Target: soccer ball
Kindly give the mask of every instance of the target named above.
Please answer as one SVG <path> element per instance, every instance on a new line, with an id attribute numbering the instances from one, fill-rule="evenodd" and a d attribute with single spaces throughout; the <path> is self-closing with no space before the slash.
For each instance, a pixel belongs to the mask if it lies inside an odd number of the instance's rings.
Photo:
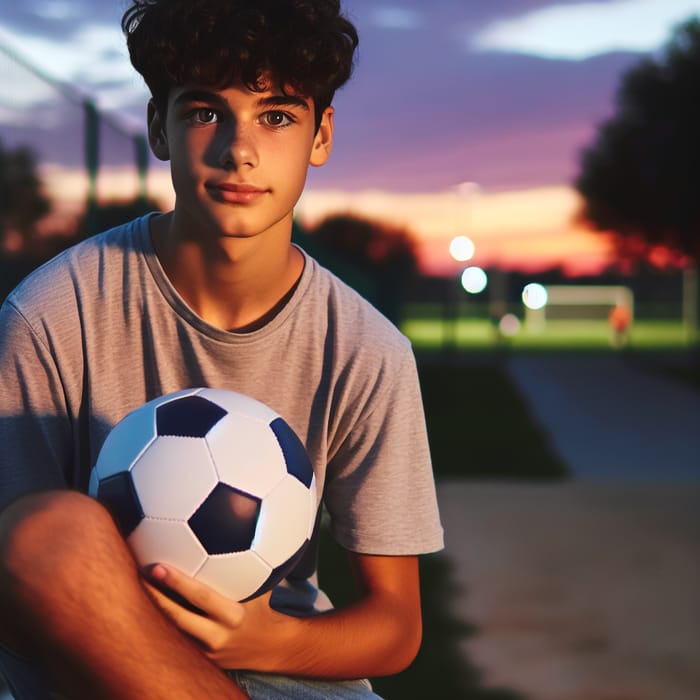
<path id="1" fill-rule="evenodd" d="M 140 566 L 167 562 L 234 600 L 246 600 L 269 590 L 295 567 L 311 537 L 317 513 L 316 484 L 310 459 L 297 435 L 275 411 L 257 400 L 235 392 L 206 388 L 194 388 L 163 396 L 144 404 L 124 417 L 107 436 L 90 476 L 89 493 L 109 509 Z"/>

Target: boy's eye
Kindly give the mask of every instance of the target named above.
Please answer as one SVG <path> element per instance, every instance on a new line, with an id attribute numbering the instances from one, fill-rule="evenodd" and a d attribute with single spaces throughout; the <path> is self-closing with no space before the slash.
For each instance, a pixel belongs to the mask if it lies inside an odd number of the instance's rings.
<path id="1" fill-rule="evenodd" d="M 275 127 L 283 127 L 288 126 L 293 123 L 292 118 L 284 112 L 280 111 L 270 111 L 262 114 L 262 121 L 266 126 Z"/>
<path id="2" fill-rule="evenodd" d="M 203 124 L 210 124 L 218 122 L 218 116 L 216 112 L 209 108 L 200 108 L 193 111 L 190 116 L 190 120 L 194 123 Z"/>

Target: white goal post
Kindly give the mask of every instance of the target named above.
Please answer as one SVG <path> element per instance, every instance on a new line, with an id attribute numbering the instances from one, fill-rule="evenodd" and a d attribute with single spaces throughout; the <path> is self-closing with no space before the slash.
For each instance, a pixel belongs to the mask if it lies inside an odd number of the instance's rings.
<path id="1" fill-rule="evenodd" d="M 525 321 L 528 326 L 535 329 L 545 327 L 547 320 L 578 320 L 607 319 L 613 308 L 623 307 L 628 311 L 630 322 L 634 317 L 634 295 L 632 290 L 626 286 L 610 285 L 552 285 L 545 287 L 547 295 L 547 301 L 545 305 L 537 309 L 525 308 Z"/>

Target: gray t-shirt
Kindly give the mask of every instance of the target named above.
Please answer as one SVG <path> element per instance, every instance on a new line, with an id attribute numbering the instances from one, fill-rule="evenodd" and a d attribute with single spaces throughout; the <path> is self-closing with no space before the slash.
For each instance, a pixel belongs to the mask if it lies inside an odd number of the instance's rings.
<path id="1" fill-rule="evenodd" d="M 5 301 L 0 316 L 0 506 L 24 491 L 65 486 L 86 490 L 90 471 L 108 431 L 129 411 L 159 395 L 194 386 L 210 386 L 243 392 L 271 406 L 293 427 L 308 449 L 336 540 L 347 549 L 364 553 L 396 555 L 433 552 L 443 545 L 414 357 L 407 339 L 359 295 L 305 254 L 304 272 L 290 301 L 270 323 L 251 333 L 227 332 L 207 324 L 186 305 L 165 275 L 152 248 L 147 216 L 78 244 L 34 272 Z"/>
<path id="2" fill-rule="evenodd" d="M 289 423 L 307 447 L 334 538 L 349 551 L 382 555 L 409 555 L 438 551 L 443 543 L 414 356 L 406 338 L 358 294 L 304 253 L 305 268 L 291 299 L 267 325 L 250 333 L 228 332 L 205 323 L 186 304 L 168 280 L 152 248 L 147 216 L 86 240 L 46 264 L 30 276 L 4 301 L 0 318 L 0 507 L 27 491 L 68 486 L 86 491 L 91 467 L 109 430 L 129 411 L 162 394 L 200 385 L 243 392 L 269 405 Z M 328 607 L 327 601 L 315 591 L 315 546 L 298 571 L 311 583 L 287 585 L 287 594 L 301 599 L 280 601 L 280 608 Z"/>

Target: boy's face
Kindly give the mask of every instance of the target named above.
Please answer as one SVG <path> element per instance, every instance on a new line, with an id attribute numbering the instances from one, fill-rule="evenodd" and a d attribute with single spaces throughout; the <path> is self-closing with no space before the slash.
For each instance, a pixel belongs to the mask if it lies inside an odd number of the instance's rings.
<path id="1" fill-rule="evenodd" d="M 313 101 L 309 99 L 286 94 L 274 87 L 262 92 L 252 92 L 243 86 L 235 85 L 220 90 L 196 85 L 187 85 L 171 89 L 165 125 L 153 106 L 149 104 L 149 135 L 152 148 L 157 158 L 171 161 L 171 173 L 176 195 L 176 219 L 186 225 L 189 235 L 241 238 L 249 238 L 273 229 L 289 234 L 293 209 L 303 190 L 309 165 L 319 166 L 326 162 L 332 145 L 333 125 L 331 107 L 324 112 L 319 129 L 315 130 Z"/>

